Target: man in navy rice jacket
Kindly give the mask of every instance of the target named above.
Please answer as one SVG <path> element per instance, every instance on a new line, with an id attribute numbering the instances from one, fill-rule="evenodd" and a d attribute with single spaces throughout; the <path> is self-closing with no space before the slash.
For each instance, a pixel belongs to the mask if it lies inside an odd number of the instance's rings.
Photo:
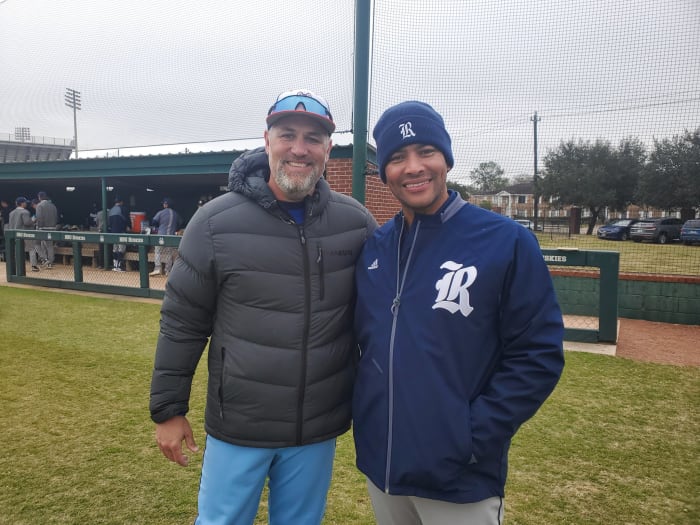
<path id="1" fill-rule="evenodd" d="M 548 270 L 534 235 L 508 218 L 468 204 L 446 186 L 447 173 L 454 163 L 450 139 L 441 116 L 430 105 L 410 100 L 387 109 L 374 128 L 380 177 L 399 201 L 403 211 L 379 229 L 366 244 L 356 268 L 358 293 L 355 326 L 361 354 L 353 401 L 354 434 L 358 467 L 365 475 L 378 524 L 501 524 L 508 452 L 512 436 L 525 421 L 532 417 L 555 387 L 563 368 L 563 321 Z"/>

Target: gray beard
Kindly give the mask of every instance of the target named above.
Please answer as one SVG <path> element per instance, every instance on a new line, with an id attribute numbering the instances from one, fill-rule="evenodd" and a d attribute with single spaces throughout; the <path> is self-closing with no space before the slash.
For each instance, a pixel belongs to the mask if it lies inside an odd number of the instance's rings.
<path id="1" fill-rule="evenodd" d="M 287 176 L 283 169 L 279 169 L 273 176 L 278 186 L 289 200 L 293 202 L 300 201 L 310 194 L 320 178 L 320 176 L 315 169 L 309 178 L 302 179 L 295 178 L 293 179 Z"/>

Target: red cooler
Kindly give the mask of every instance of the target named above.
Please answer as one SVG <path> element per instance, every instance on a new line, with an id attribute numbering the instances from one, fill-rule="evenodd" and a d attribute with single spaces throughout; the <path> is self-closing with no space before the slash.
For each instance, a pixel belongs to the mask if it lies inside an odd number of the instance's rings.
<path id="1" fill-rule="evenodd" d="M 148 227 L 146 220 L 146 212 L 130 212 L 131 226 L 132 230 L 131 231 L 135 233 L 141 233 L 143 227 Z"/>

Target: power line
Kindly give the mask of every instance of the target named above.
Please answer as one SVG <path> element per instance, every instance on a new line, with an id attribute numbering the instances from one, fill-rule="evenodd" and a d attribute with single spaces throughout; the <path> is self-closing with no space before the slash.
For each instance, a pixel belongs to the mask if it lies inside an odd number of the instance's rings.
<path id="1" fill-rule="evenodd" d="M 623 107 L 603 109 L 586 111 L 557 114 L 549 114 L 546 116 L 550 119 L 578 116 L 582 116 L 595 114 L 628 111 L 639 109 L 648 109 L 646 108 L 665 106 L 679 104 L 696 101 L 700 101 L 700 97 L 693 97 L 690 98 L 672 101 L 669 101 L 638 105 Z"/>
<path id="2" fill-rule="evenodd" d="M 571 111 L 564 113 L 556 113 L 563 110 L 555 110 L 545 111 L 544 113 L 548 119 L 558 119 L 572 117 L 591 115 L 595 114 L 620 112 L 679 104 L 691 102 L 700 101 L 700 96 L 675 100 L 610 108 L 590 109 L 583 111 Z M 493 122 L 480 128 L 476 128 L 466 132 L 453 133 L 454 138 L 463 138 L 484 135 L 514 126 L 526 123 L 532 119 L 529 115 L 516 117 Z M 586 106 L 581 106 L 588 108 L 610 104 L 608 103 L 598 103 Z M 659 98 L 657 97 L 646 97 L 649 98 Z"/>
<path id="3" fill-rule="evenodd" d="M 691 89 L 674 93 L 660 94 L 645 96 L 634 97 L 639 102 L 647 100 L 667 99 L 671 98 L 675 102 L 680 102 L 684 101 L 683 99 L 675 100 L 679 97 L 687 98 L 687 95 L 692 95 L 694 96 L 699 94 L 697 89 Z M 595 103 L 570 105 L 564 108 L 551 108 L 548 110 L 552 112 L 561 111 L 569 111 L 573 109 L 587 109 L 602 106 L 609 106 L 618 103 L 616 102 L 593 102 Z"/>

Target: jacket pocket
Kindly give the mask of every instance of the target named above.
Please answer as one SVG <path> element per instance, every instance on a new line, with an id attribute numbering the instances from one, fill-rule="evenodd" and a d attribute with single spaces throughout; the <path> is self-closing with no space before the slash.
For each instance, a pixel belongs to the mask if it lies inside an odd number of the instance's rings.
<path id="1" fill-rule="evenodd" d="M 221 368 L 219 380 L 218 396 L 219 404 L 219 415 L 222 421 L 224 420 L 224 392 L 225 370 L 225 354 L 226 352 L 225 347 L 222 346 L 220 355 L 221 363 Z"/>
<path id="2" fill-rule="evenodd" d="M 317 247 L 317 257 L 316 261 L 318 266 L 319 278 L 319 298 L 321 301 L 324 300 L 325 292 L 325 280 L 324 269 L 323 250 L 320 242 Z"/>
<path id="3" fill-rule="evenodd" d="M 390 484 L 419 487 L 431 490 L 463 490 L 472 455 L 472 437 L 470 411 L 468 403 L 455 399 L 451 401 L 443 399 L 441 403 L 429 405 L 424 402 L 420 415 L 403 408 L 395 418 Z"/>

